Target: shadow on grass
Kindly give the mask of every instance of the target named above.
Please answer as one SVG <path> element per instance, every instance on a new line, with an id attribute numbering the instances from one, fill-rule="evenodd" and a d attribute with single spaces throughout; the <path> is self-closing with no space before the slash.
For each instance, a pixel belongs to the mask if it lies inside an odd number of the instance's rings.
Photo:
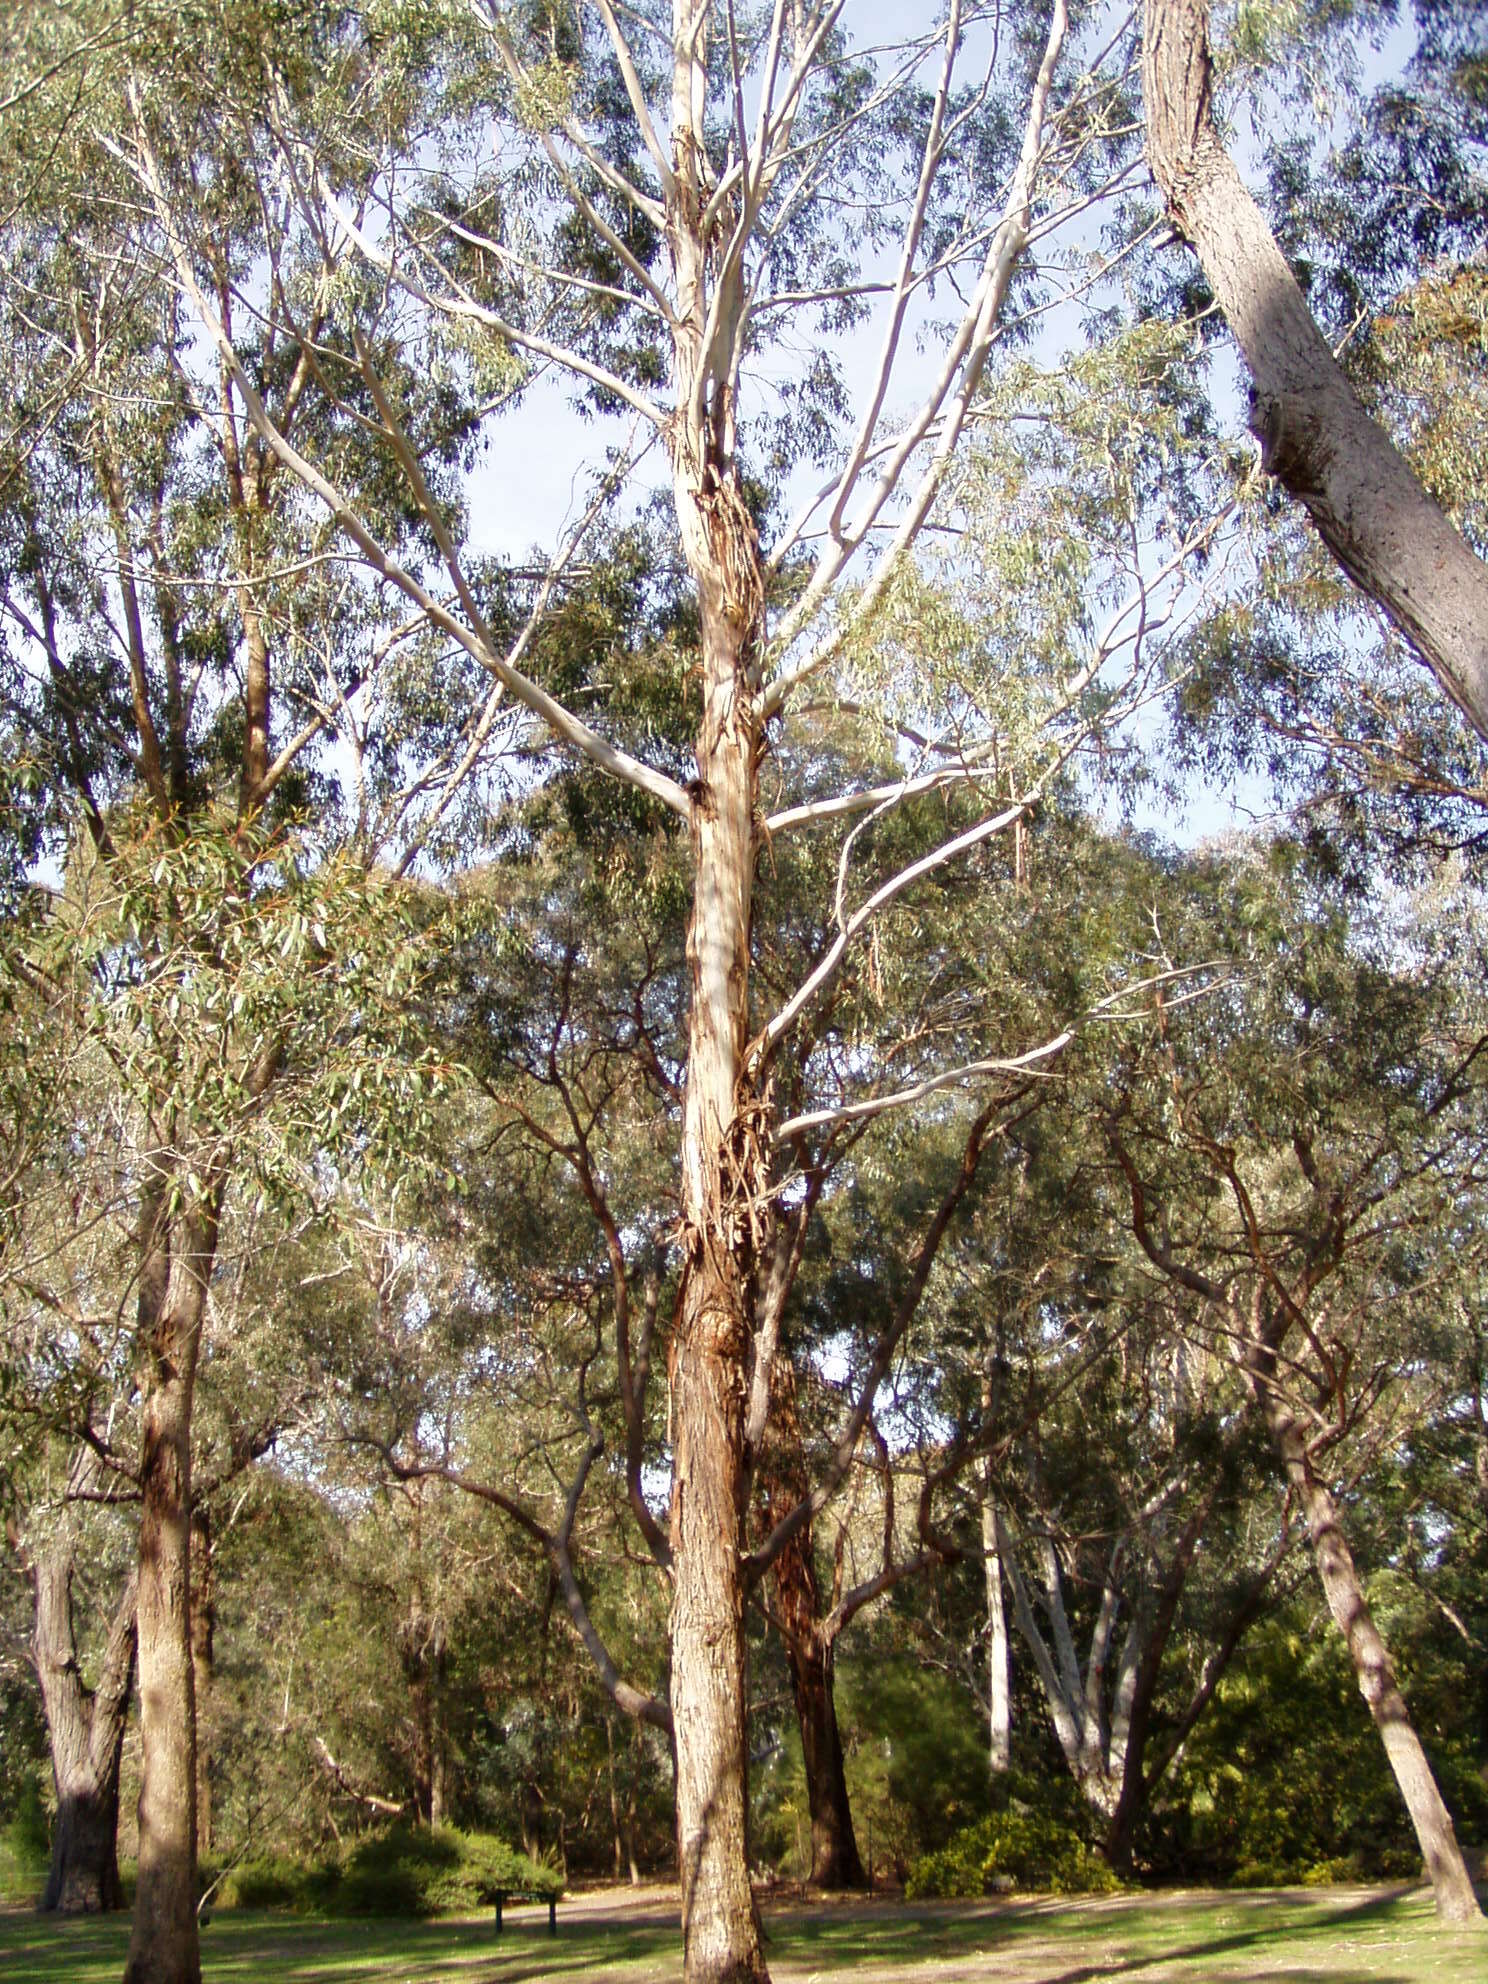
<path id="1" fill-rule="evenodd" d="M 1082 1905 L 1052 1900 L 963 1907 L 882 1905 L 766 1914 L 769 1958 L 783 1969 L 849 1977 L 872 1968 L 888 1975 L 953 1963 L 992 1980 L 1012 1969 L 1022 1984 L 1110 1984 L 1160 1966 L 1199 1984 L 1233 1984 L 1263 1977 L 1271 1984 L 1451 1984 L 1488 1976 L 1488 1962 L 1454 1968 L 1455 1936 L 1438 1937 L 1423 1900 L 1397 1891 L 1336 1901 L 1280 1892 L 1132 1898 Z M 427 1922 L 284 1917 L 257 1911 L 221 1911 L 202 1935 L 204 1967 L 211 1984 L 255 1984 L 269 1976 L 284 1984 L 562 1984 L 671 1984 L 681 1972 L 676 1917 L 627 1921 L 623 1913 L 574 1913 L 550 1939 L 544 1910 L 512 1916 L 499 1940 L 489 1919 Z M 0 1917 L 0 1984 L 115 1984 L 128 1928 L 127 1917 L 64 1924 L 11 1914 Z M 1376 1969 L 1373 1948 L 1319 1950 L 1323 1938 L 1339 1943 L 1359 1932 L 1381 1938 Z"/>
<path id="2" fill-rule="evenodd" d="M 809 1961 L 847 1973 L 860 1968 L 933 1964 L 937 1961 L 1014 1959 L 1021 1945 L 1049 1941 L 1053 1950 L 1027 1950 L 1028 1984 L 1098 1984 L 1159 1965 L 1195 1965 L 1230 1958 L 1264 1957 L 1266 1977 L 1327 1977 L 1354 1984 L 1347 1971 L 1335 1966 L 1310 1967 L 1308 1949 L 1320 1937 L 1334 1939 L 1364 1928 L 1397 1926 L 1410 1937 L 1427 1928 L 1418 1903 L 1399 1891 L 1330 1906 L 1322 1899 L 1258 1892 L 1142 1902 L 1140 1896 L 1083 1907 L 1055 1901 L 979 1909 L 971 1914 L 934 1908 L 900 1912 L 877 1921 L 855 1912 L 854 1918 L 775 1918 L 767 1938 L 772 1955 Z M 1295 1949 L 1303 1967 L 1292 1972 L 1281 1968 Z M 1190 1919 L 1197 1914 L 1232 1918 L 1211 1925 Z M 1079 1945 L 1097 1941 L 1103 1947 L 1086 1958 Z"/>
<path id="3" fill-rule="evenodd" d="M 1335 1936 L 1349 1927 L 1373 1922 L 1398 1911 L 1400 1896 L 1373 1897 L 1311 1920 L 1259 1923 L 1247 1929 L 1167 1948 L 1147 1950 L 1126 1959 L 1104 1960 L 1053 1972 L 1037 1980 L 1037 1984 L 1096 1984 L 1159 1964 L 1176 1964 L 1260 1951 L 1261 1946 L 1313 1937 L 1324 1932 Z M 1280 1972 L 1271 1967 L 1269 1956 L 1275 1952 L 1268 1952 L 1267 1978 L 1273 1980 L 1294 1979 L 1296 1984 L 1315 1978 L 1329 1980 L 1329 1984 L 1378 1984 L 1378 1972 L 1347 1973 L 1336 1970 Z"/>

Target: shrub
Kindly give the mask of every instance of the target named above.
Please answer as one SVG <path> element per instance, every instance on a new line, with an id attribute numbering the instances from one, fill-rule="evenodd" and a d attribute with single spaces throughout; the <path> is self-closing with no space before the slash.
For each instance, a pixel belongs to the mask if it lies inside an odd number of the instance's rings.
<path id="1" fill-rule="evenodd" d="M 468 1834 L 449 1826 L 434 1829 L 400 1826 L 359 1843 L 345 1863 L 335 1903 L 338 1912 L 357 1915 L 424 1915 L 445 1912 L 468 1912 L 489 1904 L 498 1888 L 525 1888 L 553 1894 L 561 1893 L 562 1881 L 552 1870 L 540 1866 L 492 1835 Z"/>
<path id="2" fill-rule="evenodd" d="M 989 1807 L 985 1738 L 975 1718 L 967 1714 L 964 1694 L 947 1676 L 922 1668 L 909 1656 L 860 1656 L 838 1666 L 838 1710 L 846 1752 L 846 1773 L 860 1851 L 867 1857 L 870 1836 L 877 1867 L 891 1866 L 901 1879 L 919 1856 L 945 1846 L 957 1831 L 981 1817 Z M 804 1770 L 798 1784 L 804 1801 Z"/>
<path id="3" fill-rule="evenodd" d="M 1022 1890 L 1061 1893 L 1108 1893 L 1120 1890 L 1120 1880 L 1074 1828 L 1053 1814 L 1013 1806 L 961 1830 L 938 1852 L 924 1856 L 913 1866 L 905 1889 L 909 1898 L 940 1897 L 975 1898 L 1009 1886 Z"/>
<path id="4" fill-rule="evenodd" d="M 0 1901 L 15 1902 L 32 1900 L 40 1891 L 50 1860 L 50 1824 L 37 1779 L 33 1773 L 22 1782 L 12 1815 L 0 1834 Z"/>
<path id="5" fill-rule="evenodd" d="M 360 1841 L 340 1860 L 305 1862 L 281 1855 L 261 1855 L 242 1862 L 227 1872 L 213 1898 L 220 1908 L 281 1908 L 303 1913 L 360 1916 L 414 1916 L 472 1912 L 489 1904 L 498 1888 L 561 1893 L 561 1879 L 551 1870 L 537 1865 L 492 1835 L 465 1833 L 451 1826 L 434 1829 L 400 1826 Z"/>
<path id="6" fill-rule="evenodd" d="M 282 1908 L 304 1913 L 332 1911 L 342 1871 L 336 1862 L 306 1862 L 287 1855 L 258 1855 L 238 1863 L 229 1869 L 212 1895 L 212 1905 L 224 1908 Z M 210 1888 L 216 1870 L 205 1862 L 200 1869 L 204 1889 Z"/>

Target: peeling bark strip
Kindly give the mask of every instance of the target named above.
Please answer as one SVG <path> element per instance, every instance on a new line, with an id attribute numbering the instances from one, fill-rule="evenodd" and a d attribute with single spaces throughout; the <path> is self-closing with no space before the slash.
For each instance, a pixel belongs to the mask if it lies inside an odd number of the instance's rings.
<path id="1" fill-rule="evenodd" d="M 674 1571 L 671 1696 L 677 1757 L 676 1796 L 685 1984 L 734 1984 L 768 1978 L 749 1880 L 745 1630 L 744 1437 L 751 1283 L 767 1178 L 758 1107 L 743 1078 L 749 1014 L 750 930 L 762 724 L 759 707 L 763 585 L 757 536 L 740 488 L 735 454 L 736 329 L 743 307 L 743 256 L 716 258 L 702 172 L 710 0 L 673 0 L 672 164 L 667 177 L 667 240 L 677 288 L 672 340 L 676 414 L 670 432 L 676 517 L 700 609 L 703 708 L 696 746 L 697 780 L 692 808 L 693 904 L 687 947 L 691 997 L 682 1150 L 683 1262 L 669 1372 L 676 1425 L 671 1532 Z"/>
<path id="2" fill-rule="evenodd" d="M 1146 0 L 1143 60 L 1148 159 L 1175 225 L 1191 243 L 1254 380 L 1252 426 L 1262 442 L 1264 466 L 1303 504 L 1334 557 L 1357 585 L 1384 608 L 1479 735 L 1488 737 L 1488 572 L 1362 405 L 1331 353 L 1262 214 L 1220 141 L 1213 119 L 1208 0 Z"/>

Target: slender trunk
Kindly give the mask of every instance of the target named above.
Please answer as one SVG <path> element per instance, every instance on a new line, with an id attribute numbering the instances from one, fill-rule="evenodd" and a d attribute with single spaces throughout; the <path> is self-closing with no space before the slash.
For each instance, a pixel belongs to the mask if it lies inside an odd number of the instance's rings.
<path id="1" fill-rule="evenodd" d="M 1013 1598 L 1015 1623 L 1043 1692 L 1060 1750 L 1080 1792 L 1103 1822 L 1109 1820 L 1120 1791 L 1107 1772 L 1104 1720 L 1098 1698 L 1092 1702 L 1100 1680 L 1088 1673 L 1082 1676 L 1062 1595 L 1059 1558 L 1050 1538 L 1043 1539 L 1042 1558 L 1045 1611 L 1050 1621 L 1053 1650 L 1040 1628 L 1004 1515 L 993 1504 L 992 1517 L 999 1544 L 999 1554 Z M 1103 1663 L 1096 1644 L 1092 1645 L 1091 1663 L 1097 1668 Z M 1105 1624 L 1111 1595 L 1108 1591 L 1101 1622 Z"/>
<path id="2" fill-rule="evenodd" d="M 746 1702 L 744 1444 L 752 1266 L 768 1179 L 758 1105 L 745 1078 L 758 759 L 762 747 L 758 669 L 763 594 L 757 538 L 733 460 L 733 413 L 727 381 L 714 378 L 705 390 L 706 247 L 700 178 L 703 23 L 687 0 L 678 0 L 676 175 L 668 234 L 679 289 L 675 368 L 679 406 L 687 410 L 673 436 L 674 493 L 684 549 L 698 592 L 702 642 L 702 708 L 693 809 L 693 903 L 687 948 L 691 982 L 687 1079 L 682 1141 L 683 1265 L 669 1366 L 676 1437 L 670 1531 L 674 1564 L 671 1695 L 677 1756 L 677 1815 L 685 1984 L 727 1984 L 768 1977 L 749 1877 Z"/>
<path id="3" fill-rule="evenodd" d="M 989 1763 L 993 1775 L 1001 1775 L 1011 1767 L 1011 1741 L 1010 1651 L 997 1525 L 997 1513 L 991 1485 L 984 1480 L 981 1505 L 981 1521 L 987 1619 Z"/>
<path id="4" fill-rule="evenodd" d="M 822 1627 L 825 1609 L 815 1562 L 812 1525 L 807 1522 L 781 1551 L 774 1565 L 775 1600 L 783 1630 L 802 1745 L 811 1827 L 810 1884 L 828 1890 L 867 1887 L 853 1827 L 834 1689 L 835 1643 Z M 795 1371 L 783 1346 L 772 1360 L 771 1415 L 757 1468 L 764 1487 L 762 1514 L 766 1533 L 810 1491 L 796 1397 Z"/>
<path id="5" fill-rule="evenodd" d="M 605 1720 L 608 1772 L 609 1801 L 613 1842 L 614 1876 L 617 1884 L 621 1878 L 623 1863 L 623 1847 L 620 1805 L 616 1773 L 613 1718 L 607 1714 Z"/>
<path id="6" fill-rule="evenodd" d="M 714 561 L 700 586 L 704 610 L 704 708 L 694 820 L 695 894 L 688 944 L 692 989 L 683 1146 L 684 1260 L 670 1370 L 676 1436 L 671 1531 L 674 1566 L 671 1696 L 677 1747 L 677 1807 L 686 1984 L 725 1984 L 766 1975 L 749 1878 L 747 1770 L 743 1422 L 749 1345 L 749 1275 L 758 1197 L 765 1183 L 755 1110 L 740 1089 L 746 1030 L 758 727 L 754 698 L 746 684 L 740 636 L 719 606 L 720 566 Z M 737 523 L 737 514 L 721 501 L 702 518 L 704 539 Z M 743 512 L 735 483 L 722 491 Z"/>
<path id="7" fill-rule="evenodd" d="M 413 1800 L 415 1816 L 422 1823 L 433 1824 L 433 1741 L 429 1679 L 426 1667 L 414 1657 L 408 1661 L 407 1674 L 411 1713 Z"/>
<path id="8" fill-rule="evenodd" d="M 690 1261 L 672 1362 L 676 1421 L 672 1534 L 675 1567 L 671 1695 L 677 1750 L 677 1817 L 686 1984 L 727 1984 L 766 1976 L 749 1877 L 744 1590 L 741 1568 L 745 1542 L 741 1501 L 744 1331 L 740 1288 L 704 1256 Z"/>
<path id="9" fill-rule="evenodd" d="M 1329 1609 L 1349 1652 L 1358 1685 L 1374 1719 L 1421 1848 L 1439 1916 L 1450 1922 L 1473 1922 L 1482 1917 L 1448 1813 L 1398 1687 L 1388 1649 L 1374 1621 L 1331 1494 L 1314 1470 L 1301 1426 L 1273 1384 L 1267 1384 L 1266 1420 L 1290 1484 L 1304 1511 L 1317 1567 Z"/>
<path id="10" fill-rule="evenodd" d="M 1314 321 L 1263 216 L 1221 143 L 1211 110 L 1212 65 L 1208 36 L 1209 0 L 1146 0 L 1143 67 L 1149 160 L 1173 221 L 1192 244 L 1253 378 L 1253 424 L 1262 441 L 1266 468 L 1303 504 L 1339 565 L 1385 609 L 1477 731 L 1488 738 L 1488 573 L 1355 394 Z"/>
<path id="11" fill-rule="evenodd" d="M 164 1189 L 146 1198 L 140 1304 L 142 1434 L 138 1593 L 138 1647 L 141 1713 L 142 1777 L 138 1803 L 138 1880 L 124 1984 L 201 1984 L 197 1918 L 195 1698 L 190 1626 L 191 1496 L 191 1408 L 207 1288 L 215 1258 L 221 1186 L 218 1181 L 194 1210 L 169 1218 Z"/>
<path id="12" fill-rule="evenodd" d="M 78 1664 L 71 1599 L 74 1562 L 72 1538 L 66 1535 L 36 1553 L 31 1565 L 34 1593 L 33 1658 L 41 1687 L 57 1802 L 50 1869 L 40 1909 L 74 1915 L 107 1912 L 124 1906 L 116 1853 L 120 1765 L 135 1655 L 135 1589 L 132 1575 L 116 1608 L 96 1690 L 85 1688 Z"/>
<path id="13" fill-rule="evenodd" d="M 633 1727 L 634 1765 L 625 1808 L 625 1843 L 630 1884 L 635 1887 L 640 1885 L 640 1871 L 636 1854 L 635 1833 L 641 1771 L 645 1752 L 645 1725 L 637 1719 Z"/>
<path id="14" fill-rule="evenodd" d="M 834 1699 L 834 1645 L 819 1632 L 819 1621 L 812 1616 L 800 1620 L 800 1635 L 787 1649 L 803 1746 L 811 1826 L 811 1885 L 828 1890 L 867 1888 L 868 1882 L 856 1842 L 845 1775 L 845 1763 Z"/>
<path id="15" fill-rule="evenodd" d="M 431 1722 L 431 1765 L 429 1810 L 431 1827 L 440 1827 L 446 1823 L 448 1812 L 448 1758 L 446 1741 L 439 1709 L 438 1692 L 436 1688 L 432 1705 Z"/>
<path id="16" fill-rule="evenodd" d="M 1122 1716 L 1123 1728 L 1120 1744 L 1120 1790 L 1101 1848 L 1112 1867 L 1125 1872 L 1131 1863 L 1135 1827 L 1151 1787 L 1144 1768 L 1152 1711 L 1164 1658 L 1174 1629 L 1179 1604 L 1212 1510 L 1213 1492 L 1202 1498 L 1178 1536 L 1151 1615 L 1132 1651 L 1137 1655 L 1130 1669 Z"/>
<path id="17" fill-rule="evenodd" d="M 214 1843 L 210 1778 L 210 1707 L 214 1670 L 215 1605 L 210 1511 L 201 1504 L 193 1509 L 191 1523 L 193 1546 L 191 1594 L 191 1649 L 197 1725 L 196 1764 L 198 1852 L 210 1852 Z"/>

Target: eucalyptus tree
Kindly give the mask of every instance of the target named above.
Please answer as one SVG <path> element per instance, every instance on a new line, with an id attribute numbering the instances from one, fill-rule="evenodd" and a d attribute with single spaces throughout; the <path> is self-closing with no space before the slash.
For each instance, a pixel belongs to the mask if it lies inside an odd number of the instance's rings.
<path id="1" fill-rule="evenodd" d="M 845 1478 L 907 1314 L 891 1318 L 821 1478 L 752 1555 L 744 1550 L 744 1481 L 767 1422 L 773 1343 L 799 1219 L 779 1197 L 792 1138 L 833 1118 L 823 1103 L 804 1125 L 781 1116 L 771 1078 L 782 1051 L 849 958 L 926 881 L 1017 828 L 1128 682 L 1149 668 L 1152 632 L 1216 519 L 1194 518 L 1158 548 L 1141 500 L 1125 502 L 1122 542 L 1085 566 L 1086 596 L 1106 600 L 1056 640 L 1051 673 L 1032 688 L 979 665 L 975 640 L 925 696 L 922 602 L 911 557 L 982 392 L 1010 303 L 1020 321 L 1098 283 L 1078 218 L 1131 167 L 1132 32 L 1070 22 L 1062 0 L 1024 34 L 1003 34 L 997 9 L 956 1 L 890 43 L 853 50 L 841 0 L 734 13 L 699 0 L 621 10 L 598 3 L 527 10 L 482 4 L 455 18 L 336 11 L 308 79 L 268 35 L 223 84 L 249 158 L 273 153 L 274 213 L 292 233 L 306 290 L 361 305 L 335 366 L 318 367 L 327 418 L 380 441 L 383 461 L 440 567 L 415 562 L 319 430 L 292 422 L 233 334 L 245 311 L 260 311 L 289 351 L 324 347 L 296 296 L 212 265 L 212 186 L 188 166 L 194 140 L 174 87 L 138 75 L 109 152 L 134 176 L 139 229 L 261 447 L 317 504 L 326 529 L 589 771 L 625 784 L 687 829 L 691 918 L 677 1272 L 668 1369 L 674 1428 L 670 1533 L 637 1506 L 637 1520 L 672 1582 L 671 1708 L 678 1742 L 678 1822 L 688 1978 L 764 1975 L 746 1854 L 744 1565 L 777 1555 Z M 696 598 L 700 661 L 689 776 L 615 741 L 605 708 L 563 699 L 462 556 L 457 498 L 432 476 L 406 352 L 458 349 L 458 376 L 485 383 L 556 368 L 613 436 L 606 486 L 659 441 L 676 534 Z M 843 830 L 827 938 L 805 976 L 764 1012 L 752 986 L 751 907 L 763 851 L 835 824 Z M 830 728 L 844 698 L 905 729 L 875 784 L 787 783 L 793 726 Z M 448 84 L 438 129 L 396 117 L 348 141 L 365 77 L 420 61 Z M 892 815 L 929 797 L 955 798 L 944 836 L 847 902 L 857 856 L 889 842 Z M 823 479 L 767 548 L 750 498 L 750 470 L 779 473 L 816 450 Z M 869 384 L 848 395 L 828 350 L 781 378 L 795 351 L 871 317 L 882 343 Z M 926 1228 L 915 1274 L 922 1285 L 998 1113 L 971 1105 L 957 1179 Z M 1000 575 L 1021 610 L 1040 576 L 1037 559 Z M 615 1320 L 621 1396 L 634 1394 L 627 1320 Z M 783 420 L 753 412 L 760 389 L 781 392 Z M 1066 249 L 1026 254 L 1068 222 Z M 1001 1073 L 984 1034 L 975 1075 Z M 927 1072 L 904 1061 L 906 1103 Z"/>
<path id="2" fill-rule="evenodd" d="M 1168 1300 L 1127 1285 L 1112 1254 L 1110 1198 L 1081 1229 L 1078 1180 L 1074 1191 L 1030 1258 L 1029 1314 L 1007 1299 L 1018 1273 L 1003 1248 L 993 1254 L 1004 1293 L 984 1356 L 992 1377 L 984 1392 L 984 1439 L 996 1432 L 982 1489 L 981 1527 L 992 1531 L 989 1569 L 1008 1589 L 1016 1657 L 1024 1666 L 1107 1859 L 1128 1867 L 1140 1819 L 1250 1628 L 1286 1586 L 1289 1537 L 1256 1464 L 1254 1430 L 1237 1410 L 1236 1384 L 1224 1361 L 1205 1356 Z M 1036 1220 L 1032 1196 L 1019 1193 L 1020 1223 Z M 1075 1118 L 1075 1139 L 1089 1151 L 1088 1127 Z"/>
<path id="3" fill-rule="evenodd" d="M 1057 1064 L 1046 1065 L 942 1258 L 935 1297 L 895 1382 L 896 1472 L 902 1485 L 918 1470 L 931 1494 L 940 1562 L 977 1566 L 983 1613 L 976 1637 L 945 1645 L 987 1704 L 992 1771 L 1007 1769 L 1011 1754 L 1011 1658 L 1028 1677 L 1024 1699 L 1046 1712 L 1060 1752 L 1110 1856 L 1128 1860 L 1134 1824 L 1266 1599 L 1277 1561 L 1272 1510 L 1258 1509 L 1252 1437 L 1233 1419 L 1238 1387 L 1227 1366 L 1187 1347 L 1175 1296 L 1152 1288 L 1144 1260 L 1119 1234 L 1125 1203 L 1105 1171 L 1101 1122 L 1120 1057 L 1121 1027 L 1087 1029 Z M 1001 997 L 1041 998 L 1049 1014 L 1091 1001 L 1075 984 L 1081 970 L 1099 977 L 1146 941 L 1157 953 L 1225 960 L 1203 996 L 1235 1001 L 1234 977 L 1254 939 L 1212 910 L 1213 883 L 1145 842 L 1049 807 L 1023 848 L 1024 871 L 998 906 Z M 1152 994 L 1184 1005 L 1189 994 L 1176 982 Z M 964 1590 L 953 1612 L 961 1631 L 973 1603 Z M 1054 953 L 1042 941 L 1051 923 L 1065 939 Z M 918 1423 L 918 1464 L 903 1433 Z M 1148 1751 L 1155 1718 L 1164 1740 Z M 1217 1543 L 1232 1538 L 1239 1562 Z"/>
<path id="4" fill-rule="evenodd" d="M 1476 906 L 1469 901 L 1390 935 L 1413 951 L 1410 980 L 1389 955 L 1370 957 L 1368 931 L 1337 916 L 1279 929 L 1268 1020 L 1216 1052 L 1230 1021 L 1218 1003 L 1207 1015 L 1159 1020 L 1146 1073 L 1134 1064 L 1106 1115 L 1105 1136 L 1128 1193 L 1130 1229 L 1155 1276 L 1192 1299 L 1189 1331 L 1230 1362 L 1270 1440 L 1289 1494 L 1304 1520 L 1322 1587 L 1411 1818 L 1443 1917 L 1475 1921 L 1479 1913 L 1449 1816 L 1418 1737 L 1346 1535 L 1344 1509 L 1355 1451 L 1392 1438 L 1411 1411 L 1435 1411 L 1433 1373 L 1453 1365 L 1441 1352 L 1481 1254 L 1483 1018 L 1476 970 L 1462 983 L 1457 936 L 1475 950 Z"/>
<path id="5" fill-rule="evenodd" d="M 201 240 L 216 295 L 257 278 L 296 318 L 298 338 L 244 304 L 225 335 L 286 429 L 312 432 L 400 543 L 418 532 L 317 376 L 316 346 L 349 335 L 330 297 L 302 284 L 274 209 L 230 119 L 236 79 L 262 28 L 241 11 L 35 9 L 18 16 L 3 132 L 5 419 L 0 517 L 6 722 L 27 767 L 9 810 L 33 898 L 6 951 L 7 974 L 70 1052 L 37 1067 L 50 1084 L 32 1113 L 26 1194 L 74 1234 L 42 1262 L 7 1258 L 7 1301 L 123 1349 L 141 1393 L 138 1611 L 144 1765 L 132 1978 L 197 1977 L 193 1664 L 190 1643 L 191 1420 L 204 1322 L 234 1180 L 274 1195 L 316 1195 L 318 1154 L 331 1144 L 343 1169 L 417 1131 L 425 1078 L 410 1040 L 408 1004 L 420 970 L 416 904 L 374 861 L 410 862 L 494 737 L 490 699 L 451 713 L 443 645 L 344 561 L 243 413 L 230 367 L 208 362 L 160 275 L 118 147 L 148 75 L 193 117 L 195 183 L 209 186 Z M 431 389 L 423 401 L 430 457 L 459 453 L 459 397 Z M 305 86 L 320 22 L 294 40 L 275 12 L 278 54 Z M 419 654 L 393 694 L 379 672 L 397 649 Z"/>

